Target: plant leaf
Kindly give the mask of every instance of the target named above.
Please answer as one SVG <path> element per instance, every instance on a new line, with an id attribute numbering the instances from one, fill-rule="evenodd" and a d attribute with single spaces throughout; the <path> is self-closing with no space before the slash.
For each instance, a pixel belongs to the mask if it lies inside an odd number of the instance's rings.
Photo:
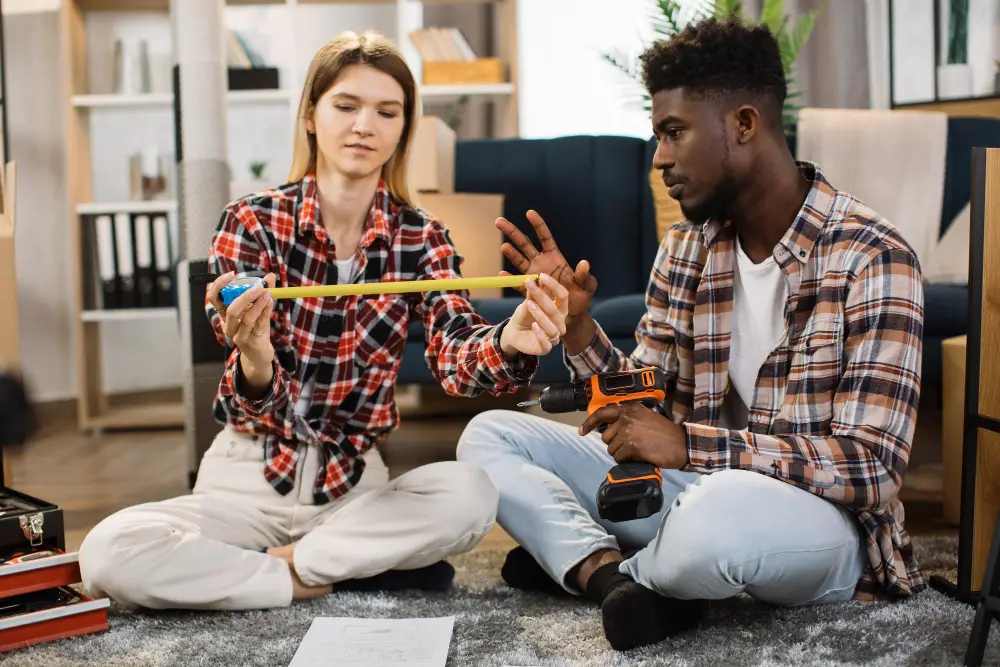
<path id="1" fill-rule="evenodd" d="M 678 0 L 654 0 L 653 4 L 654 20 L 654 27 L 657 28 L 657 33 L 666 36 L 675 34 L 681 29 L 680 16 L 680 12 L 681 8 Z"/>
<path id="2" fill-rule="evenodd" d="M 742 4 L 740 0 L 716 0 L 713 16 L 720 20 L 742 15 Z"/>
<path id="3" fill-rule="evenodd" d="M 760 23 L 766 26 L 774 35 L 778 35 L 786 19 L 783 6 L 783 0 L 764 0 L 761 12 Z"/>

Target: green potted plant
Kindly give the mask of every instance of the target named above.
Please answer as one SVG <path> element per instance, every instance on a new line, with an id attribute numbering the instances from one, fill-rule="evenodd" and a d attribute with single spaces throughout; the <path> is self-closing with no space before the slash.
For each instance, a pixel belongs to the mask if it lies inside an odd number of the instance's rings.
<path id="1" fill-rule="evenodd" d="M 263 180 L 264 171 L 266 168 L 266 162 L 251 162 L 249 166 L 252 175 L 255 180 Z"/>
<path id="2" fill-rule="evenodd" d="M 267 163 L 262 161 L 253 161 L 248 164 L 248 169 L 251 176 L 250 180 L 230 180 L 230 197 L 234 200 L 241 197 L 268 189 L 273 185 L 268 182 L 265 174 Z M 229 173 L 232 174 L 231 168 Z"/>
<path id="3" fill-rule="evenodd" d="M 811 35 L 820 9 L 800 13 L 794 22 L 784 12 L 784 0 L 763 0 L 759 23 L 767 26 L 777 38 L 788 87 L 788 92 L 783 110 L 783 115 L 786 133 L 794 135 L 796 131 L 797 114 L 800 107 L 793 102 L 802 92 L 795 90 L 792 71 L 799 54 Z M 745 17 L 741 0 L 651 0 L 652 10 L 652 27 L 655 40 L 668 39 L 682 29 L 686 23 L 702 20 L 710 17 L 723 18 L 738 16 Z M 603 53 L 603 58 L 639 83 L 641 100 L 645 110 L 649 112 L 651 108 L 651 99 L 642 85 L 641 69 L 637 58 L 629 63 L 618 55 Z"/>

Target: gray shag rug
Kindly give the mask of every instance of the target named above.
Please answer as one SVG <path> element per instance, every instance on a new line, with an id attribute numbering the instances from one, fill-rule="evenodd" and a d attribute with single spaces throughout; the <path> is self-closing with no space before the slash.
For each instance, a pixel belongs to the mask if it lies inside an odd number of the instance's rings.
<path id="1" fill-rule="evenodd" d="M 109 631 L 11 652 L 0 657 L 0 665 L 31 667 L 65 667 L 81 665 L 204 667 L 287 666 L 314 617 L 327 616 L 401 618 L 455 615 L 448 666 L 564 666 L 568 667 L 764 665 L 838 666 L 849 665 L 961 665 L 974 615 L 974 608 L 954 601 L 930 589 L 911 600 L 893 604 L 849 603 L 824 607 L 776 609 L 743 597 L 714 604 L 704 625 L 695 631 L 652 646 L 621 653 L 611 650 L 604 639 L 599 611 L 588 603 L 517 592 L 504 585 L 498 575 L 504 552 L 482 551 L 451 559 L 457 570 L 455 588 L 447 594 L 335 594 L 319 600 L 292 604 L 291 608 L 267 611 L 210 613 L 150 612 L 131 613 L 112 605 Z M 924 572 L 954 577 L 956 542 L 951 537 L 916 537 L 914 541 Z M 991 635 L 984 665 L 1000 661 L 1000 626 Z"/>

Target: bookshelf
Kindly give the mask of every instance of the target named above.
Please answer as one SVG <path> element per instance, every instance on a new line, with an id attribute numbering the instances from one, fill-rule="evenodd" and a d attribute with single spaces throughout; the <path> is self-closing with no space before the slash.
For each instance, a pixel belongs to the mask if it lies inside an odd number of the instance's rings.
<path id="1" fill-rule="evenodd" d="M 118 401 L 105 376 L 125 343 L 134 359 L 137 346 L 148 345 L 149 364 L 169 365 L 169 360 L 156 357 L 175 353 L 158 349 L 141 333 L 127 338 L 119 331 L 157 332 L 149 336 L 157 341 L 176 334 L 180 353 L 180 330 L 176 305 L 110 308 L 96 307 L 86 284 L 93 279 L 94 262 L 86 260 L 95 236 L 87 230 L 97 216 L 129 215 L 134 226 L 138 217 L 164 216 L 169 220 L 172 262 L 177 263 L 179 246 L 176 164 L 166 178 L 173 189 L 170 197 L 151 201 L 131 201 L 126 157 L 151 143 L 160 145 L 161 156 L 169 160 L 174 141 L 172 86 L 159 85 L 146 92 L 114 92 L 109 85 L 110 49 L 116 39 L 148 39 L 173 52 L 170 0 L 58 0 L 61 85 L 65 101 L 67 222 L 74 290 L 74 327 L 79 429 L 85 431 L 185 426 L 184 409 L 179 392 L 175 403 L 164 403 L 162 391 L 146 404 L 136 400 Z M 424 80 L 423 61 L 410 35 L 426 27 L 447 26 L 450 7 L 482 17 L 475 56 L 502 62 L 501 80 L 420 84 L 420 97 L 424 113 L 439 113 L 457 102 L 471 101 L 489 115 L 481 136 L 517 137 L 517 0 L 207 0 L 225 4 L 228 30 L 261 29 L 268 39 L 266 59 L 278 69 L 280 88 L 227 91 L 228 143 L 233 182 L 252 181 L 247 165 L 256 160 L 268 163 L 265 180 L 273 185 L 282 181 L 291 161 L 291 133 L 305 71 L 317 47 L 339 31 L 374 29 L 390 37 L 401 48 L 419 84 Z M 266 12 L 265 20 L 252 12 Z"/>

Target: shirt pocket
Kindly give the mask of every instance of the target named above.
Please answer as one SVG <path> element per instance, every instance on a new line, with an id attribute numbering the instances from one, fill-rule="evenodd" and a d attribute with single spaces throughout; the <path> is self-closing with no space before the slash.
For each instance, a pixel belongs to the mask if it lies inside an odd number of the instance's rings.
<path id="1" fill-rule="evenodd" d="M 789 418 L 796 426 L 796 431 L 805 434 L 820 435 L 827 431 L 833 415 L 834 397 L 842 376 L 843 334 L 843 323 L 840 315 L 820 314 L 810 317 L 801 333 L 792 344 L 789 374 L 786 390 L 786 403 L 790 408 Z"/>
<path id="2" fill-rule="evenodd" d="M 360 367 L 391 367 L 401 359 L 406 341 L 409 316 L 408 303 L 398 295 L 382 295 L 377 298 L 359 298 L 353 305 L 354 311 L 355 361 Z"/>

